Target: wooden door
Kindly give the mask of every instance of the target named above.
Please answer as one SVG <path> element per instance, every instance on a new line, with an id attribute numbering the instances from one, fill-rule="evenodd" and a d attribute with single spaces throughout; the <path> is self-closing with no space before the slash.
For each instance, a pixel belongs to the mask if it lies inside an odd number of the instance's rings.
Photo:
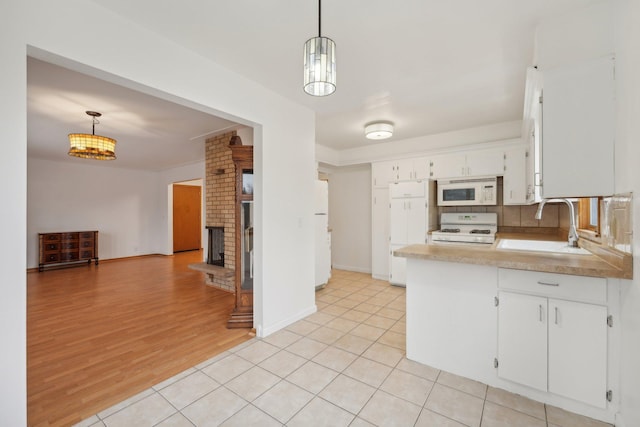
<path id="1" fill-rule="evenodd" d="M 201 247 L 201 186 L 177 185 L 173 186 L 173 251 L 176 252 L 192 250 L 199 250 Z"/>

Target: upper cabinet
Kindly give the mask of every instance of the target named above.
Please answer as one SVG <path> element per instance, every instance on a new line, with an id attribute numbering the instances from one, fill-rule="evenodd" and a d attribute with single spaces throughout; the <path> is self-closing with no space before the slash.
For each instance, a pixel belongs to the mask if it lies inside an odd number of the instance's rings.
<path id="1" fill-rule="evenodd" d="M 503 197 L 503 203 L 506 205 L 518 205 L 527 204 L 533 188 L 532 183 L 528 178 L 531 175 L 527 173 L 528 169 L 527 165 L 528 157 L 527 147 L 524 145 L 506 149 L 504 153 Z"/>
<path id="2" fill-rule="evenodd" d="M 429 176 L 429 160 L 426 158 L 411 158 L 405 159 L 372 163 L 372 186 L 375 188 L 387 188 L 390 182 L 408 181 L 413 180 L 427 179 Z"/>
<path id="3" fill-rule="evenodd" d="M 614 146 L 615 124 L 614 75 L 614 59 L 609 56 L 542 71 L 542 114 L 541 119 L 542 137 L 538 155 L 541 155 L 541 196 L 546 198 L 557 197 L 587 197 L 614 194 Z"/>
<path id="4" fill-rule="evenodd" d="M 431 161 L 430 178 L 434 179 L 464 177 L 495 176 L 503 175 L 504 167 L 504 153 L 502 149 L 496 149 L 494 150 L 478 150 L 468 151 L 464 153 L 458 153 L 434 156 Z"/>
<path id="5" fill-rule="evenodd" d="M 388 188 L 389 183 L 395 180 L 395 168 L 396 161 L 384 161 L 382 162 L 376 162 L 371 164 L 372 170 L 372 188 Z"/>
<path id="6" fill-rule="evenodd" d="M 540 71 L 534 67 L 529 67 L 527 71 L 526 82 L 524 110 L 522 126 L 522 137 L 526 145 L 529 154 L 526 161 L 526 183 L 527 187 L 526 198 L 526 202 L 530 204 L 540 202 L 542 198 L 541 193 L 542 178 L 541 174 L 542 150 L 541 146 L 542 136 L 542 76 Z"/>

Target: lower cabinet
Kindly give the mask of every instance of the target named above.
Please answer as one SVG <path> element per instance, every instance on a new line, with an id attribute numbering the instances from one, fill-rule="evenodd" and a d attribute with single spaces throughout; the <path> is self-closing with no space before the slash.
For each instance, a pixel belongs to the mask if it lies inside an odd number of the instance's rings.
<path id="1" fill-rule="evenodd" d="M 498 319 L 498 375 L 503 378 L 541 390 L 546 391 L 548 387 L 547 378 L 548 367 L 547 362 L 548 351 L 547 346 L 547 298 L 508 292 L 499 292 Z"/>
<path id="2" fill-rule="evenodd" d="M 502 378 L 602 408 L 607 408 L 607 306 L 507 291 L 500 291 L 498 295 L 498 376 Z M 552 286 L 562 286 L 554 282 Z"/>

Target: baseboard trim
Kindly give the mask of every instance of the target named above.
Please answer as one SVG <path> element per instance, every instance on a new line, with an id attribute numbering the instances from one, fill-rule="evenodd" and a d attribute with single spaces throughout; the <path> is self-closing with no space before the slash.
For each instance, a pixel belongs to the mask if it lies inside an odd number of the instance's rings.
<path id="1" fill-rule="evenodd" d="M 172 256 L 175 254 L 166 254 L 157 253 L 153 254 L 149 254 L 121 257 L 105 259 L 101 258 L 99 259 L 99 263 L 101 264 L 120 261 L 124 260 L 149 257 L 163 256 L 161 257 L 168 256 Z M 39 268 L 37 267 L 28 267 L 26 270 L 27 273 L 38 272 Z M 82 267 L 82 263 L 78 262 L 77 265 Z M 55 269 L 54 267 L 50 267 L 50 269 Z M 59 264 L 62 265 L 64 264 Z"/>
<path id="2" fill-rule="evenodd" d="M 264 338 L 314 313 L 317 312 L 317 307 L 314 303 L 314 305 L 305 309 L 300 311 L 296 314 L 267 327 L 261 327 L 259 324 L 256 328 L 256 335 L 260 338 Z"/>
<path id="3" fill-rule="evenodd" d="M 371 270 L 369 269 L 359 267 L 342 265 L 332 264 L 332 269 L 342 270 L 355 272 L 366 273 L 371 273 Z"/>

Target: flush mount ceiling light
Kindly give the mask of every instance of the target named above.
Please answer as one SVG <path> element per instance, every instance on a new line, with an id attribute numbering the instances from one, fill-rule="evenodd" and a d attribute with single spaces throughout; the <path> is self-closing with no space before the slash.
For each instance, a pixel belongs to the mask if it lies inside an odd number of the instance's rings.
<path id="1" fill-rule="evenodd" d="M 321 0 L 319 0 L 318 15 L 318 36 L 307 40 L 304 46 L 304 91 L 308 94 L 314 96 L 326 96 L 332 94 L 336 89 L 336 72 L 335 49 L 335 43 L 329 38 L 321 36 Z"/>
<path id="2" fill-rule="evenodd" d="M 70 148 L 68 154 L 71 156 L 100 160 L 116 160 L 115 151 L 116 140 L 105 136 L 95 135 L 95 125 L 99 124 L 98 117 L 101 117 L 101 113 L 92 111 L 86 111 L 86 114 L 92 117 L 92 134 L 87 134 L 73 133 L 68 135 L 70 144 Z"/>
<path id="3" fill-rule="evenodd" d="M 365 125 L 365 134 L 366 138 L 374 140 L 378 140 L 390 138 L 393 134 L 393 124 L 388 122 L 376 122 Z"/>

